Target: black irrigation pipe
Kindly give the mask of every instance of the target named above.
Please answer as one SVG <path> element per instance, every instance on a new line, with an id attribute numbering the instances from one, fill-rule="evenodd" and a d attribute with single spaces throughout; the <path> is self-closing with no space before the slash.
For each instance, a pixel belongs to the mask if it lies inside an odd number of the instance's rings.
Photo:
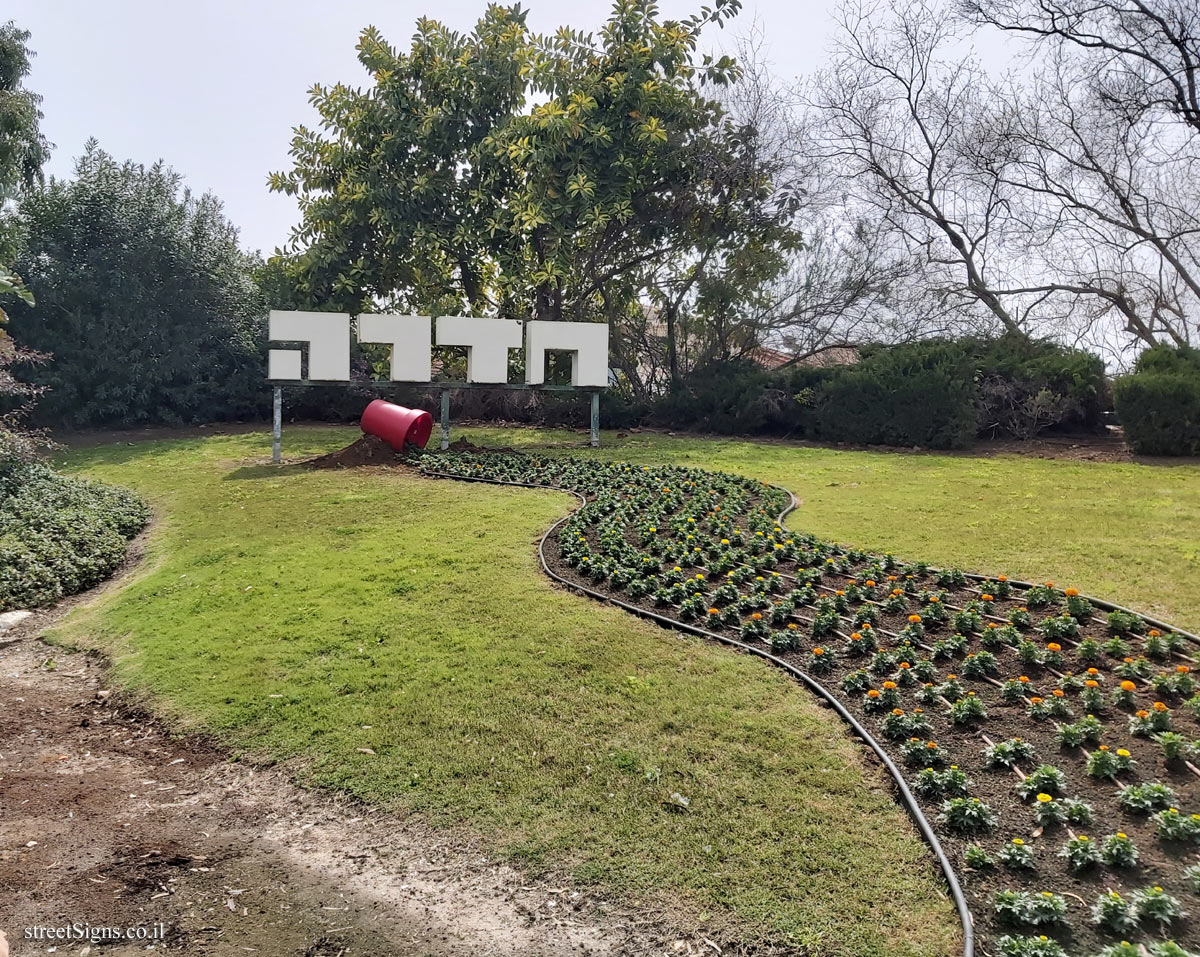
<path id="1" fill-rule="evenodd" d="M 600 601 L 615 605 L 635 615 L 654 621 L 664 627 L 685 631 L 759 657 L 784 671 L 828 704 L 849 727 L 875 754 L 892 778 L 900 800 L 934 854 L 942 870 L 963 928 L 963 957 L 975 957 L 974 936 L 972 916 L 955 871 L 931 826 L 910 790 L 901 772 L 880 744 L 835 696 L 808 674 L 773 654 L 735 639 L 694 626 L 629 603 L 568 579 L 551 569 L 545 555 L 546 541 L 572 516 L 568 515 L 555 522 L 541 537 L 537 550 L 543 572 L 561 585 Z M 575 496 L 583 506 L 587 504 L 586 496 L 572 489 L 557 486 L 518 482 L 423 470 L 423 474 L 434 477 L 526 488 L 563 491 Z M 789 503 L 775 521 L 782 527 L 784 518 L 799 505 L 793 493 L 779 486 L 772 486 L 788 493 Z"/>

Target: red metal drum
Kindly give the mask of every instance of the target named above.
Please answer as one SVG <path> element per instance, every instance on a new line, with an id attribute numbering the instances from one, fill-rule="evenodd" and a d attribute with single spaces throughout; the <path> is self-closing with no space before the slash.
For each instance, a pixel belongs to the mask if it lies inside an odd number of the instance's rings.
<path id="1" fill-rule="evenodd" d="M 412 444 L 424 449 L 432 433 L 433 421 L 430 412 L 410 409 L 376 398 L 368 404 L 361 417 L 360 425 L 364 433 L 377 436 L 385 441 L 397 452 L 402 452 L 406 444 Z"/>

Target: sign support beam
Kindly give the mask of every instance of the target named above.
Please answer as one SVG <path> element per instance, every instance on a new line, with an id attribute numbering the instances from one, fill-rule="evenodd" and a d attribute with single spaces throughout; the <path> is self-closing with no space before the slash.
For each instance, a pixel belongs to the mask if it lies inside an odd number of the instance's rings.
<path id="1" fill-rule="evenodd" d="M 444 451 L 448 449 L 450 442 L 450 389 L 442 389 L 440 396 L 440 415 L 441 431 L 440 448 Z"/>
<path id="2" fill-rule="evenodd" d="M 599 427 L 599 414 L 600 394 L 597 390 L 591 393 L 590 414 L 590 443 L 591 447 L 596 448 L 600 446 Z"/>
<path id="3" fill-rule="evenodd" d="M 280 464 L 281 458 L 282 399 L 282 386 L 275 386 L 273 390 L 272 464 Z"/>

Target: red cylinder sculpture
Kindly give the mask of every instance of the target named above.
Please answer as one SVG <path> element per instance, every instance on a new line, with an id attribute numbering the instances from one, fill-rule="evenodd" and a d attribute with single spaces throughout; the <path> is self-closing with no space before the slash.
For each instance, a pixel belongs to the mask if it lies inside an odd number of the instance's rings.
<path id="1" fill-rule="evenodd" d="M 368 404 L 361 417 L 360 425 L 364 433 L 377 436 L 385 441 L 397 452 L 402 452 L 407 442 L 424 449 L 432 433 L 433 421 L 429 412 L 410 409 L 376 398 Z"/>

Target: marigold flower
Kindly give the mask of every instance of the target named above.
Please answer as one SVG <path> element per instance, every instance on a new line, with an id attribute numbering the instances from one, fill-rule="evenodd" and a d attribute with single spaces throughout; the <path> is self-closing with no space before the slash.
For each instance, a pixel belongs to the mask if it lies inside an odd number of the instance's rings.
<path id="1" fill-rule="evenodd" d="M 1186 665 L 1178 665 L 1176 668 L 1177 673 L 1182 674 L 1186 674 L 1190 672 L 1190 667 Z"/>
<path id="2" fill-rule="evenodd" d="M 896 682 L 890 680 L 886 680 L 882 683 L 882 687 L 888 690 L 894 689 L 897 687 Z"/>
<path id="3" fill-rule="evenodd" d="M 1085 686 L 1093 688 L 1099 687 L 1099 682 L 1094 679 L 1086 679 L 1085 682 Z"/>
<path id="4" fill-rule="evenodd" d="M 1126 663 L 1133 663 L 1134 659 L 1130 657 L 1127 656 L 1123 658 L 1123 662 Z"/>
<path id="5" fill-rule="evenodd" d="M 877 583 L 873 580 L 869 579 L 864 583 L 868 587 L 875 587 Z"/>
<path id="6" fill-rule="evenodd" d="M 1020 675 L 1017 680 L 1022 683 L 1029 683 L 1031 679 L 1028 676 Z"/>
<path id="7" fill-rule="evenodd" d="M 1061 651 L 1061 645 L 1056 642 L 1048 642 L 1047 645 L 1047 649 L 1052 652 L 1057 652 Z"/>
<path id="8" fill-rule="evenodd" d="M 1047 581 L 1045 582 L 1044 583 L 1045 587 L 1052 588 L 1054 587 L 1054 582 L 1052 581 Z"/>
<path id="9" fill-rule="evenodd" d="M 1099 745 L 1098 750 L 1107 752 L 1111 748 L 1107 745 Z"/>
<path id="10" fill-rule="evenodd" d="M 720 614 L 720 610 L 714 607 L 708 609 L 708 615 L 716 615 Z"/>
<path id="11" fill-rule="evenodd" d="M 760 612 L 755 612 L 750 615 L 752 620 L 761 620 L 763 616 Z"/>
<path id="12" fill-rule="evenodd" d="M 813 654 L 819 656 L 825 654 L 824 649 L 820 647 L 815 647 L 812 652 Z"/>
<path id="13" fill-rule="evenodd" d="M 1167 705 L 1160 701 L 1156 701 L 1153 705 L 1154 710 L 1161 713 L 1169 710 Z"/>
<path id="14" fill-rule="evenodd" d="M 1157 637 L 1161 636 L 1161 632 L 1157 629 L 1151 629 L 1147 632 L 1149 637 Z"/>
<path id="15" fill-rule="evenodd" d="M 1036 705 L 1043 703 L 1044 699 L 1041 697 L 1035 696 L 1030 699 L 1031 703 Z"/>
<path id="16" fill-rule="evenodd" d="M 981 600 L 990 602 L 994 600 L 993 596 L 989 594 L 981 594 Z"/>
<path id="17" fill-rule="evenodd" d="M 787 629 L 792 630 L 797 630 L 799 626 L 795 623 L 790 623 L 787 625 Z"/>
<path id="18" fill-rule="evenodd" d="M 1141 709 L 1136 712 L 1136 717 L 1144 719 L 1150 716 L 1150 712 L 1148 710 Z"/>
<path id="19" fill-rule="evenodd" d="M 904 709 L 896 708 L 892 710 L 892 714 L 896 716 L 904 716 Z"/>
<path id="20" fill-rule="evenodd" d="M 1090 667 L 1086 670 L 1088 674 L 1095 675 L 1099 674 L 1099 670 L 1094 667 Z"/>
<path id="21" fill-rule="evenodd" d="M 908 621 L 915 624 L 921 622 L 922 619 L 920 615 L 916 614 L 912 614 L 908 616 Z"/>
<path id="22" fill-rule="evenodd" d="M 932 740 L 927 742 L 926 747 L 929 749 L 934 749 L 938 748 L 937 742 Z"/>
<path id="23" fill-rule="evenodd" d="M 1125 691 L 1131 692 L 1136 690 L 1136 685 L 1133 681 L 1127 680 L 1123 680 L 1120 685 L 1121 689 Z"/>
<path id="24" fill-rule="evenodd" d="M 955 674 L 950 674 L 946 677 L 951 680 L 959 677 Z"/>
<path id="25" fill-rule="evenodd" d="M 1063 697 L 1066 693 L 1060 689 L 1053 689 L 1052 694 L 1056 697 Z"/>
<path id="26" fill-rule="evenodd" d="M 868 697 L 873 698 L 877 698 L 880 696 L 880 692 L 875 689 L 869 689 L 866 693 Z"/>
<path id="27" fill-rule="evenodd" d="M 1068 597 L 1077 597 L 1079 594 L 1079 590 L 1075 588 L 1066 588 L 1063 593 Z"/>
<path id="28" fill-rule="evenodd" d="M 894 581 L 898 580 L 898 576 L 892 575 L 888 576 L 887 575 L 887 580 L 895 582 Z"/>
<path id="29" fill-rule="evenodd" d="M 1044 793 L 1040 793 L 1036 796 L 1036 800 L 1041 803 L 1047 803 L 1052 802 L 1053 799 L 1051 795 Z"/>
<path id="30" fill-rule="evenodd" d="M 1011 842 L 1015 845 L 1023 846 L 1025 842 L 1020 838 L 1013 838 Z"/>
<path id="31" fill-rule="evenodd" d="M 1130 752 L 1126 749 L 1121 748 L 1117 752 L 1118 756 L 1123 757 L 1130 757 Z"/>
<path id="32" fill-rule="evenodd" d="M 850 639 L 853 641 L 857 641 L 861 640 L 862 636 L 859 632 L 855 632 L 850 635 Z"/>
<path id="33" fill-rule="evenodd" d="M 1003 575 L 1001 575 L 996 578 L 1000 582 L 1007 582 L 1008 580 L 1007 576 Z"/>
<path id="34" fill-rule="evenodd" d="M 928 600 L 931 603 L 935 604 L 940 603 L 940 598 L 937 596 L 930 596 Z"/>
<path id="35" fill-rule="evenodd" d="M 899 669 L 906 670 L 911 668 L 910 663 L 906 661 L 899 663 Z"/>

